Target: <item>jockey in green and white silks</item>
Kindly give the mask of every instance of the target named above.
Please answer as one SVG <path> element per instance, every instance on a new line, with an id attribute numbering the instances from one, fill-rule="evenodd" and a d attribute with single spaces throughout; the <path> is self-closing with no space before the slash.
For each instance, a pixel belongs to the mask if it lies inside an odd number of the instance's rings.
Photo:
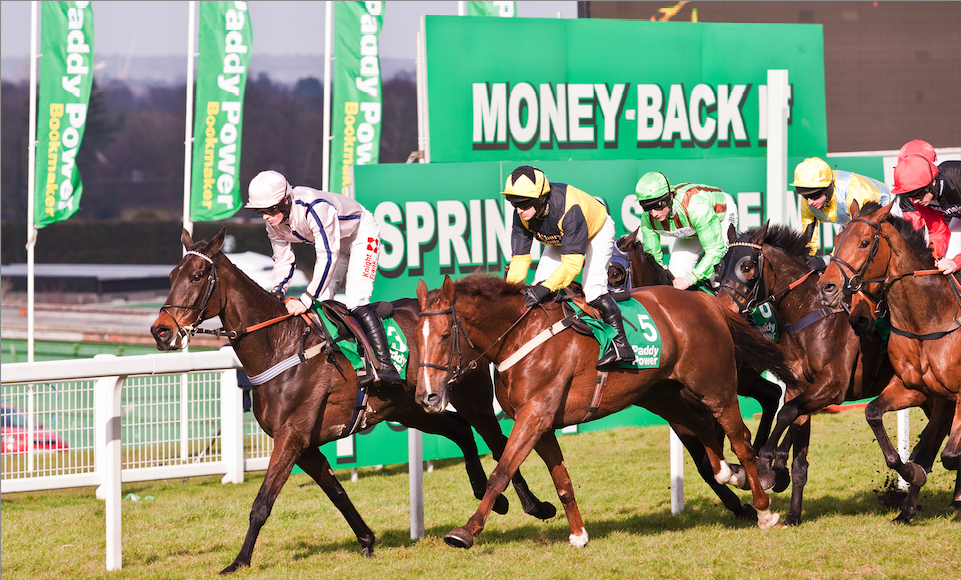
<path id="1" fill-rule="evenodd" d="M 648 172 L 638 182 L 634 192 L 644 213 L 640 217 L 642 241 L 645 247 L 663 267 L 662 238 L 674 239 L 669 269 L 675 277 L 674 286 L 682 290 L 710 279 L 726 248 L 725 234 L 730 226 L 737 232 L 737 209 L 732 197 L 720 189 L 702 184 L 683 183 L 673 187 L 661 172 Z"/>

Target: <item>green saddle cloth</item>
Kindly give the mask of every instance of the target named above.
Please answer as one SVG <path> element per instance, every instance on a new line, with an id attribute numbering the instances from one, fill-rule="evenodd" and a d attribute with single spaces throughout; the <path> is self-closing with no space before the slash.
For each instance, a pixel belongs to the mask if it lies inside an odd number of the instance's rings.
<path id="1" fill-rule="evenodd" d="M 635 361 L 631 363 L 618 362 L 613 365 L 622 368 L 658 368 L 660 364 L 661 341 L 659 332 L 645 307 L 633 298 L 616 303 L 620 308 L 624 322 L 625 334 L 635 353 Z M 600 345 L 599 358 L 607 351 L 616 334 L 612 327 L 590 316 L 585 315 L 582 310 L 572 303 L 571 305 L 576 314 L 582 314 L 581 318 L 589 327 Z"/>
<path id="2" fill-rule="evenodd" d="M 409 357 L 409 350 L 406 337 L 392 317 L 382 320 L 387 338 L 390 356 L 401 378 L 405 380 Z M 339 335 L 337 326 L 332 322 L 318 305 L 316 311 L 325 326 L 338 347 L 351 364 L 353 369 L 357 371 L 364 369 L 364 363 L 359 353 L 357 344 L 351 336 L 343 337 Z"/>

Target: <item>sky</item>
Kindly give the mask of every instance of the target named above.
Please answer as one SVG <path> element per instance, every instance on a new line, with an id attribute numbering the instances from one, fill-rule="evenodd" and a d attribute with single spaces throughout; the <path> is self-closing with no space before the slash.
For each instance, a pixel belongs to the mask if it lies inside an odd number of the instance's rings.
<path id="1" fill-rule="evenodd" d="M 95 24 L 95 53 L 106 56 L 165 56 L 183 54 L 187 51 L 188 1 L 94 1 L 92 2 Z M 323 54 L 325 1 L 283 1 L 253 0 L 248 2 L 254 34 L 253 54 L 278 56 Z M 431 1 L 402 1 L 388 0 L 385 5 L 384 22 L 380 37 L 380 56 L 384 58 L 415 59 L 415 36 L 422 15 L 457 15 L 458 2 L 454 0 Z M 30 53 L 30 1 L 3 0 L 0 4 L 0 57 L 27 58 Z M 559 12 L 563 18 L 577 18 L 577 1 L 516 1 L 516 8 L 518 17 L 556 18 Z"/>

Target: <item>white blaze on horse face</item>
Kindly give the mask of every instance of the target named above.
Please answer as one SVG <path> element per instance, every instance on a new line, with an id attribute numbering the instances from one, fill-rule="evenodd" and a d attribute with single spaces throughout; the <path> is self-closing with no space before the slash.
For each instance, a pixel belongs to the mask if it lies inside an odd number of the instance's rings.
<path id="1" fill-rule="evenodd" d="M 423 387 L 427 395 L 433 394 L 428 373 L 426 366 L 422 373 L 422 377 Z M 425 349 L 429 343 L 430 330 L 429 327 L 430 326 L 429 322 L 425 320 L 423 325 L 422 336 L 422 343 Z"/>

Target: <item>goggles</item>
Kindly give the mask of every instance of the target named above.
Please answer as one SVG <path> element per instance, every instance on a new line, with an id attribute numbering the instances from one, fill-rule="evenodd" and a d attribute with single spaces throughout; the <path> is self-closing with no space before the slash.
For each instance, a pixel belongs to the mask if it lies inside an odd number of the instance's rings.
<path id="1" fill-rule="evenodd" d="M 797 193 L 802 197 L 808 200 L 812 201 L 826 195 L 828 190 L 831 186 L 815 189 L 800 188 L 796 188 Z"/>
<path id="2" fill-rule="evenodd" d="M 671 194 L 669 193 L 655 199 L 639 201 L 639 204 L 643 211 L 649 212 L 669 207 L 671 199 Z"/>
<path id="3" fill-rule="evenodd" d="M 255 213 L 259 215 L 272 214 L 280 213 L 283 209 L 283 202 L 266 208 L 254 208 Z"/>
<path id="4" fill-rule="evenodd" d="M 931 191 L 930 185 L 918 189 L 901 194 L 908 198 L 918 200 L 922 199 L 925 195 Z"/>
<path id="5" fill-rule="evenodd" d="M 525 210 L 534 207 L 538 200 L 538 198 L 524 197 L 523 196 L 507 195 L 506 197 L 509 203 L 517 209 Z"/>

